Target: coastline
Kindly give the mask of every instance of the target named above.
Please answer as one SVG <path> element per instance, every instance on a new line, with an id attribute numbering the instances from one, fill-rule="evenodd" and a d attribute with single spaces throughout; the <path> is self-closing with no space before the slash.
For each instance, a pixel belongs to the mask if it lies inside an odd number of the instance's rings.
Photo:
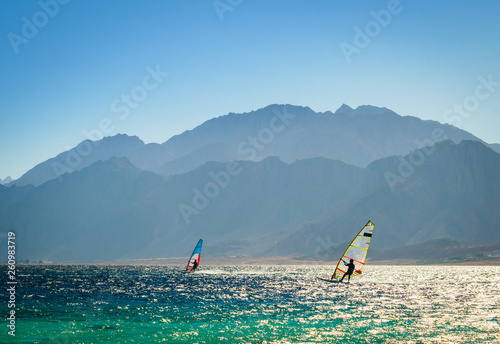
<path id="1" fill-rule="evenodd" d="M 259 265 L 266 266 L 299 265 L 305 266 L 308 265 L 316 266 L 321 265 L 336 265 L 337 261 L 306 260 L 296 257 L 276 256 L 278 257 L 203 257 L 202 265 L 215 265 L 228 266 L 232 265 L 243 266 Z M 188 257 L 178 257 L 176 258 L 133 259 L 103 261 L 63 262 L 54 262 L 32 263 L 26 265 L 112 265 L 123 266 L 127 265 L 138 266 L 186 265 Z M 427 266 L 431 265 L 442 266 L 500 266 L 500 259 L 475 260 L 471 261 L 424 261 L 413 259 L 375 260 L 372 261 L 368 258 L 367 264 L 372 265 L 423 265 Z"/>

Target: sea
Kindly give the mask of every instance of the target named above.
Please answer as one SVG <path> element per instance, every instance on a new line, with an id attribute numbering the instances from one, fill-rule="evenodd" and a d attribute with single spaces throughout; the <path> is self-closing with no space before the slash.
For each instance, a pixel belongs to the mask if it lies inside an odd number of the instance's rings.
<path id="1" fill-rule="evenodd" d="M 0 343 L 74 344 L 85 343 L 500 343 L 500 266 L 372 266 L 368 264 L 360 277 L 353 278 L 350 283 L 335 284 L 322 281 L 316 277 L 330 278 L 333 266 L 206 266 L 202 264 L 195 273 L 185 274 L 182 266 L 166 266 L 18 265 L 17 270 L 15 336 L 9 335 L 7 293 L 3 292 L 4 325 L 0 334 Z"/>

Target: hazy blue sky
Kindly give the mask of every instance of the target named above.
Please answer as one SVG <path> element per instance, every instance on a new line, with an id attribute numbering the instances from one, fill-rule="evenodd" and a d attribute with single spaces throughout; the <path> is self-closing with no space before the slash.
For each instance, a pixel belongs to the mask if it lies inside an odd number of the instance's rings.
<path id="1" fill-rule="evenodd" d="M 500 141 L 500 83 L 500 1 L 494 1 L 301 1 L 237 0 L 125 1 L 121 0 L 93 1 L 72 0 L 63 5 L 51 0 L 32 1 L 6 0 L 0 3 L 1 60 L 0 103 L 0 179 L 9 175 L 16 178 L 37 164 L 75 145 L 86 138 L 84 131 L 96 132 L 101 124 L 109 136 L 121 133 L 138 136 L 146 142 L 162 142 L 211 118 L 233 112 L 246 112 L 274 103 L 288 103 L 310 107 L 316 111 L 336 110 L 343 102 L 353 107 L 365 104 L 388 107 L 400 114 L 452 123 L 491 143 Z"/>

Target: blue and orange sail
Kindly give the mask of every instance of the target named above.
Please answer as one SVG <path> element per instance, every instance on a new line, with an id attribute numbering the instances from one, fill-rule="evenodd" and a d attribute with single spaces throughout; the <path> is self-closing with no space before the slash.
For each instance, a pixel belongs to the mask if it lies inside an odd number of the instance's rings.
<path id="1" fill-rule="evenodd" d="M 188 272 L 193 271 L 199 266 L 201 258 L 201 253 L 203 241 L 204 240 L 200 239 L 197 244 L 192 254 L 189 259 L 185 272 Z"/>

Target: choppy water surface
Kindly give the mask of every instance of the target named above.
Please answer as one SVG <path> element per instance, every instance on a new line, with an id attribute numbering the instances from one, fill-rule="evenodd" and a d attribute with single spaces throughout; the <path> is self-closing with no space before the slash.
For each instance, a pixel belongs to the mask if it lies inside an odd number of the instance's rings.
<path id="1" fill-rule="evenodd" d="M 19 288 L 17 294 L 17 323 L 15 340 L 6 335 L 6 329 L 0 334 L 3 342 L 30 343 L 338 343 L 500 343 L 500 267 L 367 266 L 363 276 L 353 280 L 349 286 L 332 284 L 319 281 L 315 277 L 329 277 L 333 267 L 305 267 L 301 266 L 271 267 L 257 266 L 243 267 L 229 266 L 225 267 L 203 266 L 194 274 L 183 275 L 181 267 L 45 266 L 19 266 Z"/>

